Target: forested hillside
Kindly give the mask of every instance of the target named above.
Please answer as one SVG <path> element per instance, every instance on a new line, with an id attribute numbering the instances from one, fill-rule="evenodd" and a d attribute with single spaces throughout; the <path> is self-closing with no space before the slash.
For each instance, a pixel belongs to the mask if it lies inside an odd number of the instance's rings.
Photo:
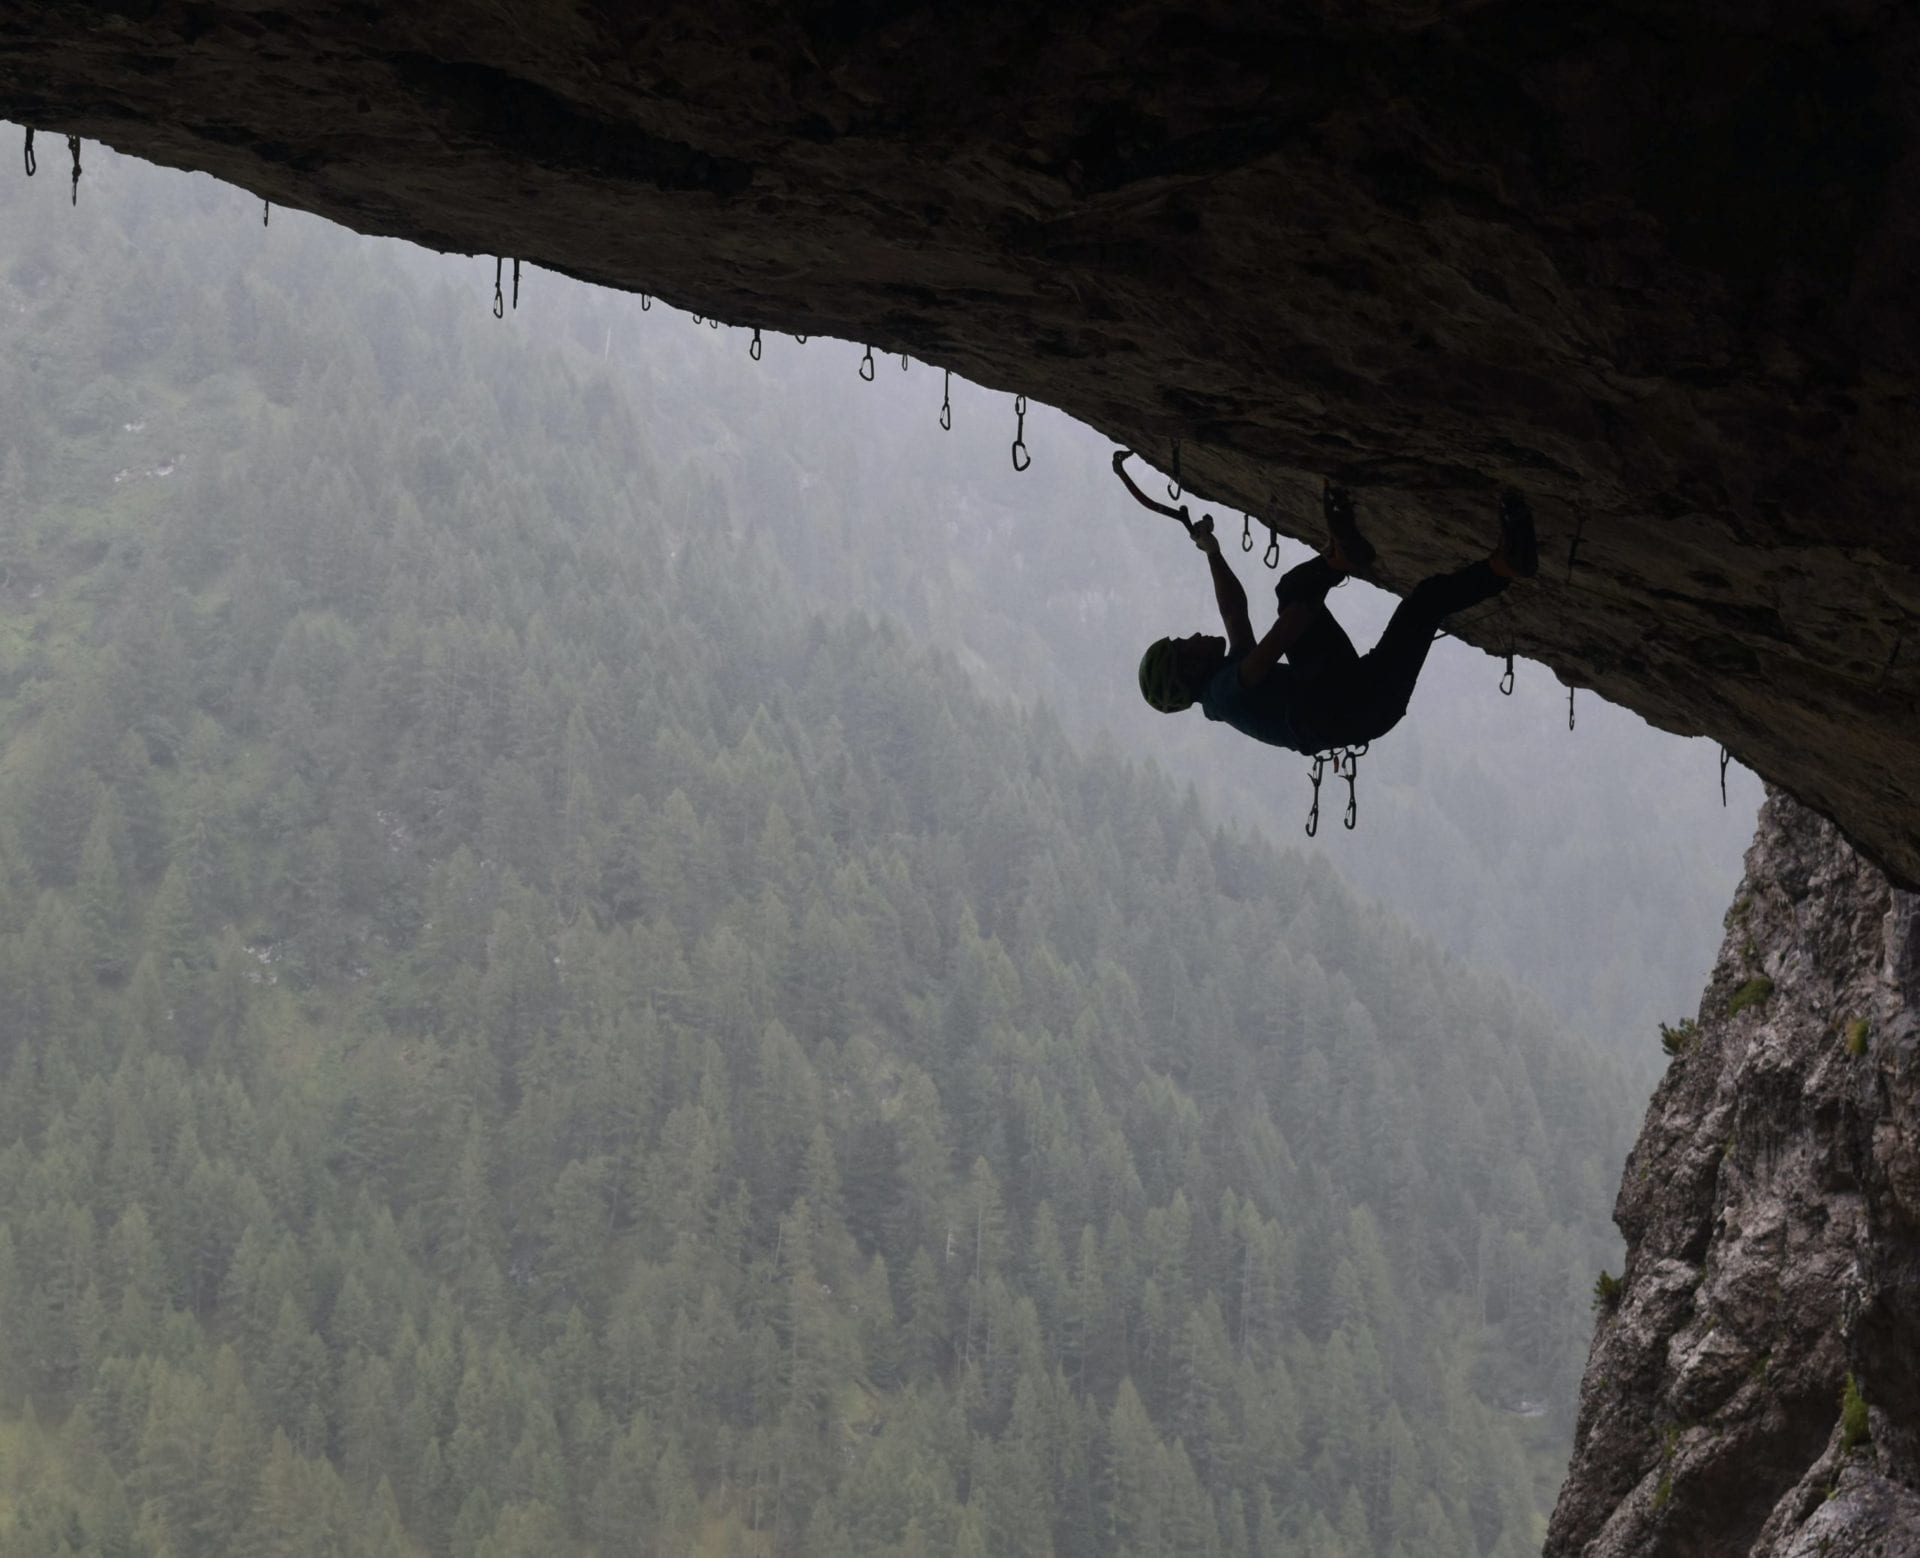
<path id="1" fill-rule="evenodd" d="M 1323 866 L 1218 824 L 1156 771 L 1070 744 L 1052 716 L 984 702 L 957 663 L 866 617 L 814 613 L 715 475 L 729 450 L 660 440 L 589 342 L 542 341 L 383 247 L 258 209 L 233 191 L 99 157 L 75 211 L 60 188 L 0 181 L 0 1555 L 944 1555 L 1516 1556 L 1534 1550 L 1560 1462 L 1630 1100 L 1613 1067 L 1525 1001 L 1359 903 Z"/>
<path id="2" fill-rule="evenodd" d="M 1670 737 L 1584 693 L 1569 732 L 1566 691 L 1543 666 L 1519 663 L 1513 697 L 1500 696 L 1501 661 L 1448 639 L 1436 644 L 1410 715 L 1361 765 L 1359 827 L 1305 838 L 1308 761 L 1246 741 L 1196 714 L 1170 719 L 1146 709 L 1134 685 L 1138 654 L 1157 635 L 1219 626 L 1205 565 L 1173 524 L 1136 508 L 1111 475 L 1108 443 L 1060 414 L 1035 405 L 1024 420 L 1033 466 L 1016 475 L 1008 454 L 1015 423 L 1012 399 L 882 357 L 871 385 L 860 381 L 858 345 L 767 336 L 756 364 L 745 331 L 709 329 L 633 298 L 537 275 L 528 279 L 523 312 L 540 332 L 562 331 L 605 359 L 663 447 L 698 463 L 702 486 L 690 522 L 747 528 L 818 602 L 865 604 L 954 649 L 981 683 L 1019 698 L 1051 700 L 1072 736 L 1107 730 L 1127 750 L 1154 753 L 1176 778 L 1193 780 L 1211 811 L 1261 824 L 1272 836 L 1328 858 L 1343 874 L 1474 965 L 1506 972 L 1548 997 L 1563 1018 L 1653 1071 L 1659 1023 L 1691 1008 L 1712 959 L 1761 793 L 1757 779 L 1734 765 L 1723 810 L 1713 743 Z M 1220 518 L 1227 556 L 1248 590 L 1257 627 L 1271 620 L 1274 573 L 1261 565 L 1264 539 L 1242 552 L 1239 515 Z M 1360 647 L 1370 646 L 1397 600 L 1356 582 L 1330 602 Z M 1565 512 L 1543 517 L 1545 576 L 1532 590 L 1577 593 L 1586 576 L 1565 571 Z M 1318 524 L 1318 483 L 1276 491 L 1274 505 Z M 483 296 L 491 271 L 478 265 L 463 275 Z M 939 428 L 943 391 L 950 392 L 952 431 Z M 1283 566 L 1306 555 L 1288 541 Z"/>

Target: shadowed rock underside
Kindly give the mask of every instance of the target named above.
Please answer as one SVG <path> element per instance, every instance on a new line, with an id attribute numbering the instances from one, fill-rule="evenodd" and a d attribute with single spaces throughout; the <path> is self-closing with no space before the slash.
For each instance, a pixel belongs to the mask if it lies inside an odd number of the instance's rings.
<path id="1" fill-rule="evenodd" d="M 1384 582 L 1399 589 L 1482 545 L 1499 483 L 1525 489 L 1542 519 L 1549 578 L 1462 629 L 1483 648 L 1519 651 L 1674 730 L 1704 733 L 1826 815 L 1898 879 L 1920 882 L 1920 642 L 1907 642 L 1920 607 L 1919 463 L 1920 280 L 1920 9 L 1894 1 L 1555 5 L 1439 0 L 1117 5 L 597 4 L 582 0 L 432 0 L 392 7 L 223 0 L 0 1 L 0 113 L 43 128 L 41 177 L 64 176 L 63 132 L 234 181 L 273 201 L 440 248 L 515 256 L 745 326 L 866 341 L 1057 405 L 1167 465 L 1176 438 L 1191 489 L 1312 539 L 1323 472 L 1353 486 L 1382 549 Z"/>
<path id="2" fill-rule="evenodd" d="M 1894 1558 L 1920 1552 L 1920 1044 L 1920 895 L 1896 890 L 1825 821 L 1776 792 L 1769 796 L 1700 1013 L 1653 1099 L 1614 1209 L 1629 1246 L 1619 1301 L 1601 1314 L 1583 1382 L 1575 1451 L 1546 1546 L 1547 1558 L 1719 1558 Z M 1843 1400 L 1850 1376 L 1865 1411 L 1849 1425 Z"/>

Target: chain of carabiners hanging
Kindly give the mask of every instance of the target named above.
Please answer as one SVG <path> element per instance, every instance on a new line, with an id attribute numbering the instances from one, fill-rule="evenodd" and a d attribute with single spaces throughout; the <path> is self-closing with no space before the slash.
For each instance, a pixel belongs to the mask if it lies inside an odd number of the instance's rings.
<path id="1" fill-rule="evenodd" d="M 1330 769 L 1334 777 L 1344 779 L 1348 789 L 1347 804 L 1343 820 L 1345 828 L 1350 831 L 1357 827 L 1357 777 L 1358 759 L 1368 753 L 1370 742 L 1358 745 L 1330 749 L 1314 754 L 1310 774 L 1312 799 L 1305 831 L 1309 838 L 1317 835 L 1320 812 L 1320 789 L 1325 774 Z"/>
<path id="2" fill-rule="evenodd" d="M 1012 447 L 1012 460 L 1016 471 L 1024 471 L 1032 464 L 1031 455 L 1024 438 L 1024 420 L 1027 409 L 1026 396 L 1016 396 L 1016 432 Z M 938 422 L 943 431 L 951 431 L 953 424 L 951 397 L 952 370 L 943 370 L 943 393 Z M 864 382 L 875 382 L 877 365 L 872 346 L 866 345 L 858 368 L 859 376 Z M 750 358 L 756 362 L 762 361 L 764 349 L 762 329 L 753 327 L 749 347 Z M 496 260 L 495 317 L 503 317 L 501 262 Z M 695 314 L 691 316 L 694 322 L 718 329 L 719 320 Z M 516 309 L 520 261 L 515 260 L 513 275 L 513 305 Z M 643 312 L 650 310 L 653 300 L 650 294 L 641 293 L 639 302 Z M 911 368 L 910 354 L 900 353 L 899 362 L 903 373 Z M 798 344 L 805 345 L 809 339 L 808 335 L 796 334 L 791 337 Z M 31 134 L 29 130 L 28 154 L 31 158 Z"/>
<path id="3" fill-rule="evenodd" d="M 1027 411 L 1027 398 L 1023 393 L 1015 396 L 1016 429 L 1010 452 L 1013 467 L 1016 472 L 1023 472 L 1031 466 L 1032 460 L 1024 438 L 1024 422 Z"/>

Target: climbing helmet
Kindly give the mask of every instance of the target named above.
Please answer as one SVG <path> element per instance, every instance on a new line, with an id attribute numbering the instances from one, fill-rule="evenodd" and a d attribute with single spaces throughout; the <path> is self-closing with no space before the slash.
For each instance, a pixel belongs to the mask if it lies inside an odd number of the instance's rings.
<path id="1" fill-rule="evenodd" d="M 1142 658 L 1139 668 L 1139 684 L 1143 696 L 1150 706 L 1163 713 L 1179 712 L 1191 706 L 1194 700 L 1179 674 L 1176 649 L 1172 639 L 1163 637 L 1149 646 Z"/>

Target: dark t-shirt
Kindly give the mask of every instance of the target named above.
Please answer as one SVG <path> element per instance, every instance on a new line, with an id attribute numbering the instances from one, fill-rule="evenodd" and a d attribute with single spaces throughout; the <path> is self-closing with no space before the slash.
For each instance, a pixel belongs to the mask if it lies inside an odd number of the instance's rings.
<path id="1" fill-rule="evenodd" d="M 1297 728 L 1294 708 L 1295 678 L 1291 668 L 1276 665 L 1259 684 L 1251 687 L 1242 685 L 1239 675 L 1240 660 L 1229 659 L 1207 683 L 1198 700 L 1206 718 L 1225 723 L 1251 738 L 1292 751 L 1309 752 L 1315 750 Z"/>

